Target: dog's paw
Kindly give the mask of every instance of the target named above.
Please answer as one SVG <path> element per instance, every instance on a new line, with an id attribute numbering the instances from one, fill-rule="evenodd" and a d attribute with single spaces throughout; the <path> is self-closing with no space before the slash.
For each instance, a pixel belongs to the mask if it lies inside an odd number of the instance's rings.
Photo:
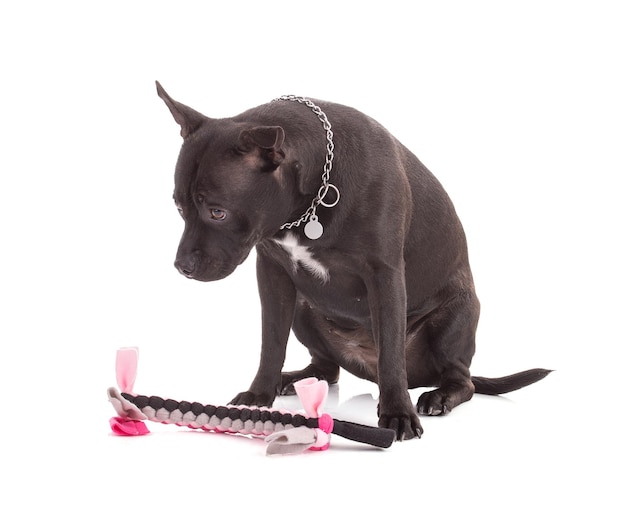
<path id="1" fill-rule="evenodd" d="M 437 389 L 437 390 L 426 392 L 419 397 L 417 405 L 417 412 L 422 415 L 434 416 L 443 415 L 447 415 L 452 410 L 453 406 L 452 402 L 447 394 Z"/>
<path id="2" fill-rule="evenodd" d="M 280 393 L 281 396 L 291 396 L 296 395 L 296 393 L 295 388 L 293 383 L 289 383 L 289 384 L 282 386 Z"/>
<path id="3" fill-rule="evenodd" d="M 267 393 L 260 393 L 258 394 L 250 391 L 246 391 L 238 394 L 231 400 L 229 404 L 239 406 L 241 405 L 246 406 L 271 406 L 274 400 L 275 396 Z"/>
<path id="4" fill-rule="evenodd" d="M 295 390 L 294 383 L 302 379 L 301 375 L 302 371 L 295 372 L 284 372 L 281 376 L 280 395 L 285 396 L 290 396 L 296 394 Z"/>
<path id="5" fill-rule="evenodd" d="M 394 430 L 396 434 L 396 441 L 408 440 L 414 438 L 422 438 L 423 430 L 418 417 L 415 413 L 404 413 L 400 414 L 380 414 L 378 425 L 380 427 Z"/>

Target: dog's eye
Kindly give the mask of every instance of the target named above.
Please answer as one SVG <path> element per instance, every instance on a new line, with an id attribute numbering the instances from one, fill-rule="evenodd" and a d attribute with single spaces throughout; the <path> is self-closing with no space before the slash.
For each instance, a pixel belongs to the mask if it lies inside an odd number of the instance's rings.
<path id="1" fill-rule="evenodd" d="M 226 217 L 226 213 L 224 210 L 218 209 L 210 209 L 210 212 L 212 219 L 220 221 L 224 220 Z"/>

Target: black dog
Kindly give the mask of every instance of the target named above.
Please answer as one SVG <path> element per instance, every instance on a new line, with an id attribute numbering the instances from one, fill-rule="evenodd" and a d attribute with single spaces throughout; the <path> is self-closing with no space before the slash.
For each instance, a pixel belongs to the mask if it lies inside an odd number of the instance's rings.
<path id="1" fill-rule="evenodd" d="M 233 398 L 232 404 L 271 405 L 276 395 L 290 390 L 294 381 L 311 376 L 337 383 L 340 367 L 379 385 L 379 426 L 395 429 L 398 440 L 421 436 L 422 429 L 416 412 L 429 415 L 445 414 L 477 393 L 497 394 L 510 392 L 543 378 L 549 371 L 536 369 L 497 379 L 471 377 L 469 369 L 474 352 L 479 309 L 468 259 L 465 234 L 447 193 L 422 163 L 377 122 L 354 109 L 331 103 L 288 96 L 227 119 L 211 119 L 170 98 L 157 81 L 157 90 L 179 125 L 184 142 L 176 165 L 174 200 L 186 223 L 174 265 L 184 276 L 205 282 L 225 278 L 256 248 L 258 284 L 262 308 L 262 349 L 259 369 L 249 389 Z M 300 371 L 281 374 L 290 328 L 311 353 L 311 364 Z M 407 388 L 439 387 L 421 395 L 415 410 Z"/>

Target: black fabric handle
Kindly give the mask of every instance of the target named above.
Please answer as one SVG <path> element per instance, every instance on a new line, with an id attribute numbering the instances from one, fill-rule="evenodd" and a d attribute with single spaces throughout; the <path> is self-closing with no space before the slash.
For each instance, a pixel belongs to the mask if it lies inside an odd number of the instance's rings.
<path id="1" fill-rule="evenodd" d="M 363 443 L 382 448 L 389 448 L 395 440 L 395 431 L 390 429 L 375 427 L 334 419 L 332 433 L 357 442 Z"/>

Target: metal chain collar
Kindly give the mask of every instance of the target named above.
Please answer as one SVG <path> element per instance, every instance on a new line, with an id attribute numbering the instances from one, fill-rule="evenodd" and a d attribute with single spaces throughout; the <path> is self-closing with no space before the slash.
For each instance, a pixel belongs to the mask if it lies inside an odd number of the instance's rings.
<path id="1" fill-rule="evenodd" d="M 326 146 L 327 152 L 322 174 L 322 184 L 308 209 L 305 212 L 298 220 L 283 224 L 280 229 L 291 229 L 299 226 L 306 221 L 304 232 L 311 239 L 318 239 L 323 233 L 323 228 L 318 219 L 316 212 L 318 206 L 322 205 L 329 208 L 335 207 L 341 197 L 339 191 L 335 185 L 329 183 L 330 173 L 332 169 L 334 154 L 334 148 L 332 127 L 325 113 L 316 105 L 310 100 L 304 97 L 292 95 L 284 95 L 271 101 L 291 101 L 303 104 L 311 109 L 317 116 L 322 124 L 326 134 L 326 138 L 327 142 Z M 325 203 L 324 200 L 330 188 L 334 190 L 336 194 L 336 199 L 331 203 Z"/>

